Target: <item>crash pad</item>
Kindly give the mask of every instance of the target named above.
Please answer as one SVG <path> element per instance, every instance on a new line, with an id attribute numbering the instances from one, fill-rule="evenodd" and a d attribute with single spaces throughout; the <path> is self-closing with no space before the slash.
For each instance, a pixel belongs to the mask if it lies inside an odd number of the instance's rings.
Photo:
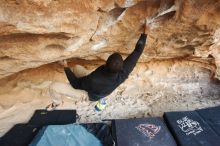
<path id="1" fill-rule="evenodd" d="M 219 110 L 219 108 L 217 108 L 210 109 L 205 109 L 193 111 L 170 112 L 168 112 L 164 114 L 164 118 L 175 139 L 180 146 L 219 146 L 220 144 L 220 138 L 217 132 L 216 132 L 219 127 L 218 128 L 219 124 L 218 122 L 220 117 L 218 112 L 214 110 Z"/>
<path id="2" fill-rule="evenodd" d="M 17 124 L 6 133 L 0 140 L 0 146 L 26 146 L 31 142 L 34 137 L 38 132 L 40 128 L 40 127 L 35 125 L 21 124 Z"/>
<path id="3" fill-rule="evenodd" d="M 92 134 L 86 130 L 83 126 L 76 124 L 69 124 L 67 125 L 52 125 L 44 127 L 37 135 L 29 146 L 102 146 L 101 142 Z"/>
<path id="4" fill-rule="evenodd" d="M 206 122 L 216 133 L 217 134 L 220 136 L 220 106 L 215 106 L 217 107 L 212 107 L 203 109 L 197 110 L 196 111 Z"/>
<path id="5" fill-rule="evenodd" d="M 81 123 L 80 125 L 84 127 L 87 131 L 94 135 L 95 137 L 99 139 L 102 144 L 102 145 L 107 146 L 113 146 L 114 144 L 114 143 L 111 131 L 111 126 L 109 124 L 103 123 Z"/>
<path id="6" fill-rule="evenodd" d="M 136 145 L 143 146 L 147 145 L 154 146 L 176 146 L 176 144 L 173 138 L 165 124 L 161 118 L 139 118 L 137 119 L 122 119 L 114 120 L 112 124 L 113 131 L 116 144 L 116 146 L 138 146 Z"/>
<path id="7" fill-rule="evenodd" d="M 16 125 L 8 131 L 5 135 L 0 138 L 0 146 L 27 146 L 33 139 L 38 132 L 43 126 L 50 125 L 59 125 L 66 124 L 75 123 L 76 119 L 76 110 L 59 110 L 49 111 L 42 109 L 40 110 L 36 110 L 29 122 L 30 123 L 22 124 L 18 124 Z"/>
<path id="8" fill-rule="evenodd" d="M 32 117 L 29 121 L 29 124 L 34 125 L 44 126 L 49 125 L 61 125 L 75 123 L 76 121 L 76 110 L 57 110 L 49 111 L 42 109 L 40 110 L 36 110 Z"/>

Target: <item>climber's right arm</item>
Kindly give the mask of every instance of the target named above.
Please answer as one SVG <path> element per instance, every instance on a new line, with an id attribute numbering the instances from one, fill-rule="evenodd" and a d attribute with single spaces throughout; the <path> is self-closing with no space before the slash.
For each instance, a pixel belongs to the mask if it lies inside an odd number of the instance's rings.
<path id="1" fill-rule="evenodd" d="M 124 61 L 123 69 L 125 77 L 126 79 L 128 76 L 132 71 L 141 55 L 144 49 L 146 43 L 147 35 L 147 34 L 142 33 L 138 41 L 134 50 Z"/>

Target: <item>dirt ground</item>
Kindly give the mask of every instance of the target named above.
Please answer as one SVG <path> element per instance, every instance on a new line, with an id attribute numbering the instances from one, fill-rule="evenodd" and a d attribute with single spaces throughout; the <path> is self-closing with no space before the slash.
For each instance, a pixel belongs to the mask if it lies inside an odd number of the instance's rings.
<path id="1" fill-rule="evenodd" d="M 107 101 L 108 104 L 105 110 L 101 112 L 96 112 L 94 109 L 96 102 L 91 102 L 86 98 L 81 99 L 76 101 L 71 98 L 64 98 L 64 104 L 57 109 L 76 109 L 80 117 L 77 122 L 98 122 L 104 119 L 136 118 L 141 117 L 158 116 L 162 116 L 165 111 L 175 111 L 190 110 L 218 105 L 220 105 L 220 93 L 219 89 L 220 85 L 218 82 L 212 82 L 210 79 L 210 72 L 203 68 L 197 67 L 192 63 L 185 61 L 177 62 L 155 62 L 147 64 L 138 65 L 132 73 L 130 77 L 110 95 Z M 0 94 L 0 136 L 4 135 L 13 125 L 27 122 L 30 118 L 35 110 L 44 108 L 51 102 L 51 98 L 48 95 L 48 86 L 53 80 L 67 82 L 63 73 L 62 68 L 58 68 L 57 65 L 52 65 L 33 70 L 22 72 L 15 76 L 2 80 L 1 79 Z M 81 66 L 73 68 L 82 74 L 90 72 Z"/>

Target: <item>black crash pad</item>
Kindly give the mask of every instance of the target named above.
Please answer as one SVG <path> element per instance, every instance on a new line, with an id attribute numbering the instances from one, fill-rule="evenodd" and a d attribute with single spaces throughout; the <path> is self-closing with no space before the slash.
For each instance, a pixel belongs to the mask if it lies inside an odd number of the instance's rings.
<path id="1" fill-rule="evenodd" d="M 207 120 L 212 118 L 215 122 L 215 117 L 213 116 L 217 116 L 217 115 L 213 113 L 207 116 L 208 112 L 204 109 L 205 110 L 197 111 L 176 112 L 168 112 L 164 114 L 164 118 L 166 122 L 178 144 L 178 145 L 183 146 L 220 146 L 220 138 L 219 136 L 216 132 L 215 126 L 213 127 L 212 120 Z M 203 116 L 200 115 L 202 114 Z"/>
<path id="2" fill-rule="evenodd" d="M 176 146 L 176 144 L 173 138 L 165 124 L 161 118 L 140 118 L 138 119 L 124 119 L 114 120 L 112 123 L 113 133 L 116 144 L 116 146 L 167 146 Z"/>
<path id="3" fill-rule="evenodd" d="M 99 139 L 103 145 L 104 146 L 113 146 L 114 142 L 113 141 L 112 133 L 111 132 L 111 128 L 108 124 L 102 123 L 86 123 L 82 124 L 79 125 L 82 125 L 86 130 L 87 128 L 87 131 L 91 133 Z"/>
<path id="4" fill-rule="evenodd" d="M 1 138 L 0 142 L 0 146 L 26 146 L 31 142 L 34 137 L 38 132 L 40 128 L 39 126 L 23 124 L 17 124 L 11 129 Z"/>
<path id="5" fill-rule="evenodd" d="M 49 125 L 61 125 L 75 123 L 76 121 L 76 110 L 55 110 L 51 111 L 43 110 L 36 110 L 34 114 L 31 119 L 30 118 L 29 124 L 34 125 L 44 126 Z"/>

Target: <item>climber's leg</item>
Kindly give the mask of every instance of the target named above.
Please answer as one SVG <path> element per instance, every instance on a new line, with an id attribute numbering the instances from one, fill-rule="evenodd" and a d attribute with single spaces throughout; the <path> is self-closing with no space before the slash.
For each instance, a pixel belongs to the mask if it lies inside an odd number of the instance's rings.
<path id="1" fill-rule="evenodd" d="M 51 104 L 47 105 L 46 108 L 48 110 L 53 110 L 57 108 L 55 107 L 61 106 L 59 105 L 63 104 L 63 96 L 62 98 L 63 95 L 57 92 L 51 88 L 49 88 L 49 96 L 50 96 L 52 100 Z"/>
<path id="2" fill-rule="evenodd" d="M 104 97 L 100 99 L 97 103 L 95 107 L 96 112 L 97 111 L 101 111 L 105 109 L 107 105 L 107 101 L 106 103 L 107 97 Z"/>
<path id="3" fill-rule="evenodd" d="M 63 97 L 66 97 L 72 100 L 79 100 L 88 96 L 86 91 L 82 90 L 74 89 L 69 83 L 59 82 L 53 82 L 49 87 L 49 96 L 51 97 L 52 101 L 52 102 L 51 106 L 55 106 L 56 107 L 62 104 L 63 102 Z"/>

